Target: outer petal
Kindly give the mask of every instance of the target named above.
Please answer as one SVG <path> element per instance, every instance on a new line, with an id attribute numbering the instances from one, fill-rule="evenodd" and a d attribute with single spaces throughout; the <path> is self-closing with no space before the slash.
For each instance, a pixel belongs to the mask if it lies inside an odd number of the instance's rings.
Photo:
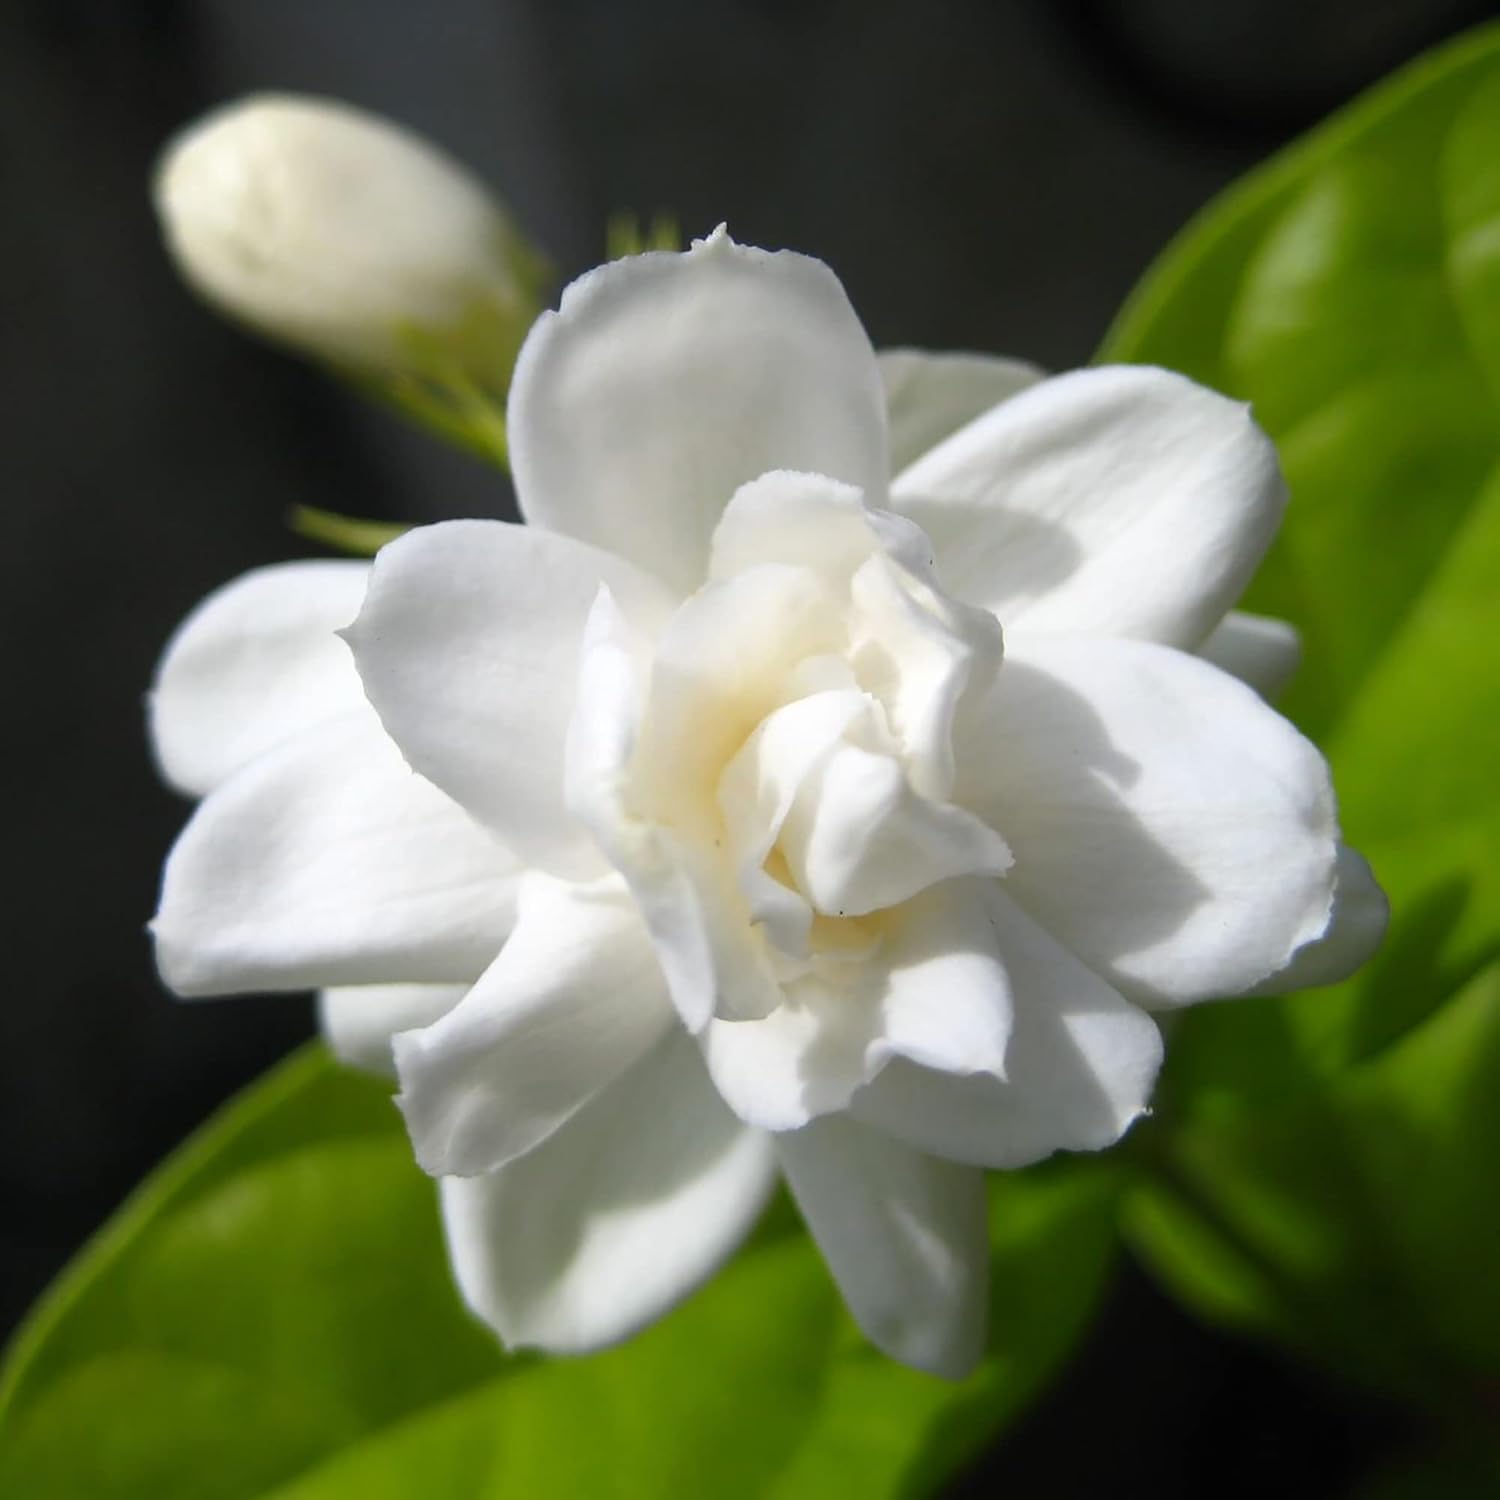
<path id="1" fill-rule="evenodd" d="M 1043 370 L 1023 361 L 962 352 L 935 353 L 909 348 L 880 350 L 877 358 L 886 393 L 891 473 L 896 474 L 974 419 L 1045 378 Z"/>
<path id="2" fill-rule="evenodd" d="M 984 1074 L 958 1077 L 897 1059 L 853 1099 L 850 1111 L 860 1120 L 935 1155 L 980 1166 L 1010 1168 L 1026 1165 L 1061 1149 L 1094 1150 L 1113 1144 L 1146 1109 L 1162 1056 L 1162 1040 L 1153 1019 L 1131 1005 L 1058 944 L 997 887 L 990 892 L 989 910 L 1012 990 L 1015 1024 L 1006 1054 L 1004 1079 Z"/>
<path id="3" fill-rule="evenodd" d="M 982 1172 L 925 1156 L 843 1116 L 833 1116 L 775 1139 L 789 1186 L 858 1324 L 872 1343 L 900 1362 L 950 1378 L 963 1378 L 976 1364 L 984 1346 L 988 1288 L 988 1249 Z"/>
<path id="4" fill-rule="evenodd" d="M 709 541 L 720 514 L 739 485 L 771 469 L 817 472 L 862 487 L 872 504 L 882 503 L 887 482 L 883 393 L 873 351 L 835 275 L 817 260 L 785 252 L 774 254 L 735 245 L 722 229 L 684 254 L 650 254 L 612 262 L 567 287 L 559 311 L 536 322 L 516 366 L 507 416 L 511 456 L 521 507 L 529 521 L 631 558 L 686 594 L 706 577 Z"/>
<path id="5" fill-rule="evenodd" d="M 1339 848 L 1333 912 L 1326 932 L 1297 951 L 1287 967 L 1256 987 L 1255 994 L 1277 994 L 1334 984 L 1350 976 L 1371 958 L 1382 942 L 1389 919 L 1389 903 L 1365 857 L 1346 845 Z"/>
<path id="6" fill-rule="evenodd" d="M 1298 633 L 1289 623 L 1276 619 L 1235 611 L 1225 617 L 1198 649 L 1198 655 L 1249 685 L 1270 702 L 1274 700 L 1290 681 L 1300 664 L 1301 650 Z"/>
<path id="7" fill-rule="evenodd" d="M 322 990 L 318 996 L 318 1015 L 321 1032 L 334 1054 L 347 1065 L 394 1080 L 396 1073 L 391 1040 L 397 1033 L 429 1025 L 453 1008 L 466 993 L 465 985 L 395 984 L 336 987 Z"/>
<path id="8" fill-rule="evenodd" d="M 1244 685 L 1193 657 L 1148 643 L 1010 635 L 1007 661 L 988 695 L 971 701 L 957 732 L 960 801 L 1003 832 L 1016 857 L 1004 888 L 1060 941 L 1129 998 L 1148 1005 L 1172 1005 L 1243 992 L 1285 966 L 1293 952 L 1325 931 L 1330 914 L 1338 833 L 1327 766 L 1315 748 Z"/>
<path id="9" fill-rule="evenodd" d="M 579 1353 L 619 1341 L 664 1313 L 710 1276 L 749 1232 L 775 1182 L 775 1161 L 766 1137 L 743 1129 L 718 1099 L 689 1038 L 675 1032 L 550 1138 L 526 1156 L 484 1177 L 443 1180 L 443 1212 L 456 1276 L 469 1306 L 510 1345 Z"/>
<path id="10" fill-rule="evenodd" d="M 418 528 L 384 548 L 376 561 L 364 607 L 346 635 L 370 701 L 410 764 L 492 829 L 529 864 L 572 878 L 590 878 L 604 872 L 598 855 L 563 805 L 563 746 L 576 695 L 580 638 L 591 603 L 604 582 L 627 614 L 654 620 L 668 605 L 658 585 L 627 563 L 567 538 L 500 522 L 469 521 Z"/>
<path id="11" fill-rule="evenodd" d="M 950 591 L 997 614 L 1006 628 L 1132 636 L 1193 648 L 1204 638 L 1242 592 L 1278 525 L 1286 498 L 1274 448 L 1244 407 L 1174 374 L 1150 368 L 1106 367 L 1059 376 L 1031 388 L 956 433 L 900 475 L 892 504 L 922 526 L 937 547 L 939 572 Z"/>
<path id="12" fill-rule="evenodd" d="M 423 1030 L 406 1031 L 395 1039 L 395 1064 L 403 1087 L 399 1098 L 421 1167 L 433 1175 L 473 1175 L 491 1170 L 535 1148 L 657 1042 L 673 1014 L 650 943 L 621 882 L 614 878 L 592 887 L 570 886 L 533 873 L 521 881 L 517 927 L 498 957 L 458 1006 Z"/>
<path id="13" fill-rule="evenodd" d="M 203 801 L 169 856 L 154 930 L 159 968 L 167 984 L 183 996 L 408 981 L 423 983 L 471 982 L 492 959 L 511 928 L 517 864 L 511 855 L 434 786 L 411 772 L 367 708 L 297 737 L 261 756 Z"/>
<path id="14" fill-rule="evenodd" d="M 246 762 L 292 735 L 362 705 L 364 695 L 347 649 L 335 632 L 353 621 L 363 599 L 370 569 L 366 562 L 304 561 L 258 569 L 231 582 L 205 598 L 181 624 L 163 654 L 149 702 L 150 735 L 163 776 L 178 789 L 196 796 L 205 795 Z"/>

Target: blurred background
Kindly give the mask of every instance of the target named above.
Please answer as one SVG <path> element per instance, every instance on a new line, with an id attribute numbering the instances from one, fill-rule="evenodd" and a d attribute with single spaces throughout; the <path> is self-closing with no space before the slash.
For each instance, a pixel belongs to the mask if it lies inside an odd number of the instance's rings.
<path id="1" fill-rule="evenodd" d="M 1221 187 L 1405 58 L 1497 9 L 1467 0 L 833 0 L 147 0 L 6 0 L 0 7 L 0 384 L 4 393 L 0 496 L 13 525 L 0 558 L 8 836 L 7 993 L 0 1007 L 0 1331 L 8 1331 L 46 1282 L 140 1177 L 224 1098 L 311 1031 L 310 1005 L 299 997 L 177 1004 L 157 986 L 145 933 L 161 861 L 187 810 L 157 784 L 142 738 L 142 698 L 168 631 L 204 592 L 249 567 L 314 551 L 285 528 L 292 504 L 412 521 L 508 512 L 504 480 L 361 404 L 307 368 L 240 335 L 188 298 L 160 253 L 146 189 L 155 152 L 175 129 L 216 102 L 265 87 L 334 94 L 418 128 L 481 171 L 566 278 L 602 259 L 605 219 L 616 210 L 672 211 L 690 236 L 726 220 L 739 240 L 819 254 L 838 270 L 875 341 L 1006 352 L 1061 369 L 1087 360 L 1127 290 L 1168 238 Z M 952 1494 L 1125 1495 L 1321 1495 L 1338 1490 L 1391 1435 L 1389 1415 L 1273 1355 L 1218 1339 L 1129 1271 L 1066 1377 Z"/>

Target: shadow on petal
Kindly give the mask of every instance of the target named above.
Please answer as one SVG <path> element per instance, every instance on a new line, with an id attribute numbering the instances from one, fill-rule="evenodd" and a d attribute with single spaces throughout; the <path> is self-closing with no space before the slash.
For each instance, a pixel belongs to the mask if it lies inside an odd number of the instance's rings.
<path id="1" fill-rule="evenodd" d="M 976 811 L 1009 841 L 1017 862 L 1003 879 L 1003 888 L 1037 920 L 1112 983 L 1118 982 L 1118 966 L 1134 953 L 1169 943 L 1214 893 L 1156 837 L 1129 804 L 1128 793 L 1142 781 L 1143 765 L 1118 747 L 1102 717 L 1081 693 L 1023 661 L 1006 659 L 992 694 L 966 705 L 965 736 L 970 758 L 981 743 L 987 765 L 960 764 L 956 800 Z M 1081 930 L 1087 933 L 1086 945 L 1072 941 Z M 1091 910 L 1094 920 L 1077 920 Z"/>
<path id="2" fill-rule="evenodd" d="M 1083 563 L 1086 555 L 1074 535 L 1063 526 L 1034 515 L 996 505 L 985 509 L 984 530 L 988 550 L 1001 551 L 1014 566 L 1015 575 L 1027 578 L 1027 593 L 1010 596 L 1005 602 L 1007 612 L 1020 608 L 1068 580 Z M 971 500 L 920 494 L 902 494 L 893 498 L 892 509 L 920 526 L 932 542 L 936 555 L 934 561 L 939 581 L 960 600 L 993 609 L 993 601 L 973 599 L 964 587 L 953 587 L 949 575 L 962 571 L 962 561 L 973 526 L 975 506 Z"/>

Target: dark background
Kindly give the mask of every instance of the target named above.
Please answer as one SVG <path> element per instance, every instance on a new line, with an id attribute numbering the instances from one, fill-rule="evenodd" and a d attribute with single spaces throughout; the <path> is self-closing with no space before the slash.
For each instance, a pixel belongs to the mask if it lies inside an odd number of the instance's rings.
<path id="1" fill-rule="evenodd" d="M 614 210 L 673 210 L 690 235 L 726 219 L 739 240 L 817 253 L 838 270 L 876 342 L 997 350 L 1063 368 L 1086 361 L 1123 296 L 1159 248 L 1214 191 L 1428 42 L 1492 14 L 1494 5 L 1440 0 L 737 0 L 0 0 L 0 499 L 8 524 L 0 558 L 0 648 L 8 884 L 0 1023 L 0 1332 L 10 1327 L 53 1273 L 147 1170 L 215 1106 L 312 1029 L 305 999 L 175 1003 L 156 984 L 145 934 L 160 862 L 187 810 L 157 785 L 144 748 L 141 698 L 169 629 L 203 593 L 247 567 L 308 552 L 283 526 L 292 503 L 413 520 L 503 512 L 509 499 L 495 475 L 365 409 L 307 369 L 222 325 L 179 290 L 158 247 L 146 191 L 153 156 L 168 133 L 215 102 L 263 87 L 334 93 L 420 128 L 489 176 L 566 277 L 601 259 L 604 220 Z M 1068 1374 L 955 1495 L 1336 1495 L 1402 1435 L 1392 1416 L 1266 1353 L 1227 1344 L 1190 1322 L 1131 1271 Z"/>

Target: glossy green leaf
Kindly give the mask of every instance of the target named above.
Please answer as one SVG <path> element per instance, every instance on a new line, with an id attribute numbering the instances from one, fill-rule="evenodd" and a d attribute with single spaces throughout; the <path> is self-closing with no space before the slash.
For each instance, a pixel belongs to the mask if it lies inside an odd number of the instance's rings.
<path id="1" fill-rule="evenodd" d="M 1089 1164 L 1059 1167 L 997 1179 L 992 1204 L 995 1351 L 971 1381 L 958 1387 L 895 1366 L 860 1342 L 791 1210 L 781 1201 L 740 1259 L 674 1315 L 622 1348 L 577 1361 L 508 1356 L 461 1310 L 445 1268 L 431 1183 L 418 1171 L 386 1090 L 337 1068 L 314 1046 L 251 1088 L 154 1176 L 41 1304 L 14 1347 L 0 1389 L 0 1495 L 119 1500 L 330 1500 L 334 1498 L 464 1500 L 697 1493 L 708 1473 L 724 1497 L 923 1494 L 1007 1420 L 1053 1370 L 1083 1329 L 1113 1253 L 1114 1177 Z"/>
<path id="2" fill-rule="evenodd" d="M 1233 1095 L 1258 1081 L 1283 1089 L 1297 1072 L 1324 1077 L 1396 1039 L 1500 951 L 1500 804 L 1492 785 L 1500 750 L 1500 677 L 1492 666 L 1500 625 L 1500 28 L 1487 28 L 1421 60 L 1232 190 L 1183 233 L 1130 301 L 1105 346 L 1106 358 L 1164 363 L 1250 402 L 1280 447 L 1293 498 L 1283 530 L 1246 603 L 1295 622 L 1304 636 L 1305 664 L 1282 706 L 1330 752 L 1347 836 L 1370 856 L 1393 901 L 1394 924 L 1384 957 L 1355 982 L 1329 994 L 1189 1016 L 1174 1047 L 1174 1099 L 1200 1105 L 1218 1078 Z"/>
<path id="3" fill-rule="evenodd" d="M 1293 620 L 1304 636 L 1305 665 L 1283 706 L 1330 752 L 1347 836 L 1368 854 L 1393 901 L 1392 930 L 1382 953 L 1357 980 L 1328 991 L 1198 1010 L 1177 1027 L 1157 1120 L 1137 1145 L 1154 1169 L 1129 1209 L 1135 1239 L 1166 1280 L 1206 1314 L 1298 1344 L 1388 1387 L 1468 1392 L 1500 1370 L 1499 1216 L 1481 1182 L 1500 1152 L 1500 1114 L 1470 1106 L 1500 1075 L 1500 1055 L 1487 1028 L 1495 981 L 1477 978 L 1500 952 L 1500 673 L 1494 668 L 1500 633 L 1500 28 L 1487 28 L 1421 60 L 1248 179 L 1191 225 L 1132 298 L 1106 345 L 1105 357 L 1166 364 L 1248 401 L 1279 445 L 1293 497 L 1287 521 L 1246 605 Z"/>
<path id="4" fill-rule="evenodd" d="M 1500 1369 L 1500 1205 L 1495 1196 L 1494 1163 L 1500 1120 L 1500 964 L 1484 972 L 1402 1040 L 1281 1108 L 1173 1129 L 1159 1121 L 1137 1144 L 1149 1169 L 1129 1203 L 1126 1226 L 1154 1265 L 1192 1306 L 1210 1318 L 1283 1340 L 1368 1381 L 1456 1415 L 1484 1419 L 1494 1372 Z"/>

